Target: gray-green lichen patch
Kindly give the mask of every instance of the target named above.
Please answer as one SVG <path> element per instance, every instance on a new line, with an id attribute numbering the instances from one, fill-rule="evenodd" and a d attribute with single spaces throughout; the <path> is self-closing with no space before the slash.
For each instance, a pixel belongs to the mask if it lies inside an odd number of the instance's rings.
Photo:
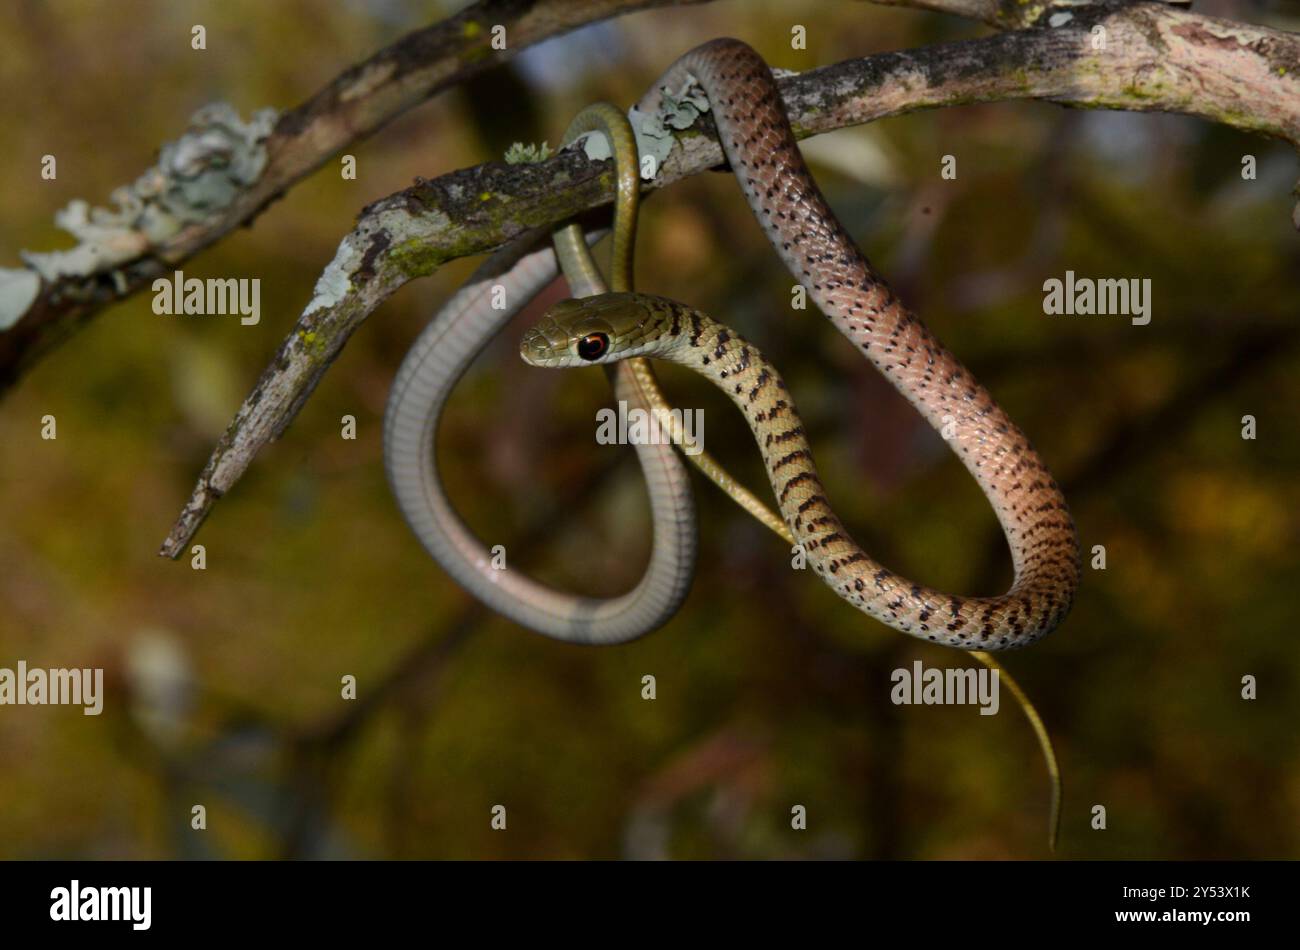
<path id="1" fill-rule="evenodd" d="M 414 215 L 403 206 L 384 206 L 380 202 L 363 214 L 356 229 L 342 239 L 334 257 L 317 280 L 311 300 L 303 312 L 303 318 L 321 309 L 338 307 L 383 269 L 395 269 L 407 278 L 429 274 L 450 255 L 433 239 L 452 230 L 452 221 L 446 213 L 436 208 L 427 208 Z"/>
<path id="2" fill-rule="evenodd" d="M 644 178 L 653 179 L 671 151 L 674 141 L 674 132 L 689 128 L 709 107 L 707 96 L 703 89 L 693 77 L 688 77 L 679 91 L 663 89 L 660 107 L 655 113 L 645 114 L 634 108 L 628 115 L 635 134 L 639 153 L 642 159 L 641 170 Z M 643 161 L 648 154 L 655 160 L 651 163 Z"/>
<path id="3" fill-rule="evenodd" d="M 412 279 L 433 273 L 446 260 L 463 255 L 459 248 L 448 247 L 443 239 L 446 234 L 461 232 L 449 216 L 440 209 L 428 208 L 416 218 L 390 209 L 380 215 L 376 223 L 389 240 L 382 251 L 385 261 L 406 279 Z M 489 201 L 499 197 L 485 192 L 480 200 Z M 466 240 L 473 240 L 475 234 L 465 233 Z"/>
<path id="4" fill-rule="evenodd" d="M 548 142 L 544 142 L 539 145 L 529 143 L 515 142 L 507 150 L 503 159 L 509 164 L 535 164 L 544 161 L 552 155 Z"/>
<path id="5" fill-rule="evenodd" d="M 162 145 L 158 162 L 131 184 L 116 189 L 110 197 L 116 209 L 92 208 L 87 202 L 77 199 L 55 215 L 55 223 L 79 240 L 73 249 L 46 253 L 20 252 L 24 262 L 47 281 L 87 275 L 118 266 L 141 255 L 178 233 L 186 225 L 202 222 L 229 205 L 262 174 L 268 159 L 265 143 L 275 125 L 278 113 L 270 109 L 260 110 L 245 124 L 233 107 L 223 102 L 203 107 L 192 116 L 188 130 L 178 140 Z"/>
<path id="6" fill-rule="evenodd" d="M 360 257 L 352 241 L 353 235 L 343 237 L 332 261 L 326 267 L 316 282 L 313 297 L 303 312 L 304 317 L 320 309 L 336 305 L 352 289 L 351 276 L 359 265 Z"/>
<path id="7" fill-rule="evenodd" d="M 603 133 L 597 130 L 585 134 L 572 144 L 576 144 L 581 141 L 585 156 L 591 161 L 604 161 L 612 158 L 612 150 L 608 139 Z"/>
<path id="8" fill-rule="evenodd" d="M 41 284 L 39 276 L 31 270 L 0 268 L 0 333 L 8 330 L 27 310 L 38 295 Z"/>

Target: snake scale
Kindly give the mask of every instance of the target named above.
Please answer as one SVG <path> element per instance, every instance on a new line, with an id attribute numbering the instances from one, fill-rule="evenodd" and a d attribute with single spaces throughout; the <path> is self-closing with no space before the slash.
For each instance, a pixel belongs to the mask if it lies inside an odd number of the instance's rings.
<path id="1" fill-rule="evenodd" d="M 877 562 L 857 545 L 830 506 L 790 394 L 778 373 L 750 342 L 699 312 L 664 298 L 627 294 L 601 295 L 554 306 L 521 344 L 521 356 L 537 366 L 577 366 L 646 356 L 672 360 L 700 372 L 721 388 L 745 414 L 758 443 L 783 517 L 817 574 L 843 598 L 871 616 L 906 634 L 960 649 L 990 651 L 1023 647 L 1054 629 L 1069 610 L 1080 576 L 1079 544 L 1074 524 L 1059 488 L 1026 437 L 971 374 L 899 300 L 854 243 L 831 210 L 804 163 L 769 68 L 753 50 L 739 41 L 723 38 L 693 50 L 675 62 L 637 106 L 643 114 L 658 110 L 664 93 L 694 83 L 703 90 L 727 158 L 756 217 L 783 262 L 831 321 L 949 442 L 992 504 L 1010 547 L 1015 580 L 1001 596 L 961 597 L 934 590 L 905 578 Z"/>

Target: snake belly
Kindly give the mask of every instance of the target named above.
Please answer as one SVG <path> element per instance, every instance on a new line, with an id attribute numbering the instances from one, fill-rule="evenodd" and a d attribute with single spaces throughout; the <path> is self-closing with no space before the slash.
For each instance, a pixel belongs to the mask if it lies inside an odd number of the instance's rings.
<path id="1" fill-rule="evenodd" d="M 846 599 L 874 617 L 905 633 L 963 649 L 992 650 L 1026 646 L 1055 628 L 1071 607 L 1081 571 L 1078 535 L 1062 493 L 1030 441 L 964 366 L 892 292 L 836 218 L 804 163 L 771 72 L 760 56 L 739 40 L 720 39 L 690 51 L 669 68 L 637 106 L 646 115 L 659 109 L 664 89 L 678 90 L 693 80 L 704 92 L 725 153 L 754 215 L 783 262 L 833 324 L 948 441 L 992 505 L 1010 548 L 1015 579 L 1006 594 L 994 597 L 956 597 L 910 581 L 873 560 L 849 536 L 832 511 L 804 449 L 789 448 L 803 432 L 778 428 L 789 402 L 770 368 L 734 367 L 745 378 L 728 380 L 731 396 L 738 385 L 764 428 L 759 443 L 764 452 L 784 448 L 769 471 L 784 516 L 819 574 Z M 724 356 L 736 349 L 723 345 Z"/>

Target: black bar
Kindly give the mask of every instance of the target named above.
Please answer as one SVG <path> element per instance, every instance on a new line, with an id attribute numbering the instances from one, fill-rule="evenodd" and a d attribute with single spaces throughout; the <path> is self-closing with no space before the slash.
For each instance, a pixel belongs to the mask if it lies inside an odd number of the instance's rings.
<path id="1" fill-rule="evenodd" d="M 1071 942 L 1085 936 L 1171 937 L 1180 940 L 1200 932 L 1218 941 L 1295 932 L 1297 862 L 1061 862 L 837 864 L 791 863 L 315 863 L 17 862 L 0 865 L 0 924 L 6 936 L 59 936 L 84 941 L 142 936 L 221 938 L 280 933 L 326 939 L 418 929 L 432 943 L 499 936 L 505 927 L 538 942 L 604 929 L 610 942 L 645 930 L 733 935 L 789 933 L 816 941 L 840 931 L 853 940 L 884 940 L 887 934 L 912 934 L 921 945 L 939 936 L 967 937 L 982 943 L 1013 935 Z M 86 913 L 118 903 L 120 920 L 56 920 L 70 909 L 73 880 Z M 100 888 L 150 888 L 146 931 L 142 903 L 125 903 L 125 893 Z"/>

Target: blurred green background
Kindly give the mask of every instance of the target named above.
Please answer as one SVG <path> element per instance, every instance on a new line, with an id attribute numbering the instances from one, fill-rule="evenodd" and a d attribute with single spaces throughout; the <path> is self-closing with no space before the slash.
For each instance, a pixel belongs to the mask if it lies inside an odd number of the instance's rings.
<path id="1" fill-rule="evenodd" d="M 894 634 L 841 602 L 715 489 L 697 479 L 702 551 L 692 597 L 667 627 L 629 646 L 590 649 L 554 642 L 476 610 L 421 549 L 391 501 L 381 463 L 381 421 L 389 384 L 408 344 L 475 262 L 462 260 L 398 292 L 356 335 L 284 438 L 261 456 L 200 532 L 207 570 L 155 556 L 217 437 L 311 296 L 313 284 L 362 205 L 424 178 L 499 157 L 513 140 L 556 142 L 574 111 L 598 97 L 628 106 L 674 57 L 703 40 L 733 34 L 786 70 L 983 33 L 976 23 L 856 2 L 727 3 L 641 13 L 551 42 L 401 118 L 356 148 L 358 180 L 342 181 L 334 161 L 244 229 L 183 267 L 187 276 L 261 277 L 263 321 L 153 315 L 147 293 L 108 311 L 43 361 L 0 405 L 0 666 L 105 666 L 111 692 L 101 718 L 66 707 L 0 707 L 0 857 L 326 856 L 503 858 L 1046 857 L 1047 781 L 1032 733 L 1004 689 L 998 716 L 969 707 L 893 707 L 888 698 L 894 668 L 968 664 L 968 657 Z M 830 201 L 878 268 L 1029 433 L 1066 489 L 1085 547 L 1106 546 L 1107 570 L 1086 570 L 1076 607 L 1057 633 L 1005 662 L 1037 703 L 1057 743 L 1067 784 L 1061 855 L 1094 858 L 1293 858 L 1300 855 L 1300 648 L 1298 644 L 1300 239 L 1290 221 L 1298 162 L 1288 146 L 1179 117 L 1074 111 L 1035 102 L 924 112 L 820 137 L 805 150 Z M 146 168 L 199 105 L 225 98 L 241 111 L 296 105 L 349 64 L 455 8 L 434 2 L 17 0 L 0 11 L 0 174 L 5 182 L 0 266 L 16 266 L 18 252 L 68 246 L 50 217 L 74 197 L 98 203 Z M 789 281 L 727 174 L 704 174 L 656 194 L 645 209 L 637 284 L 712 312 L 756 341 L 783 371 L 805 417 L 832 501 L 862 544 L 892 567 L 956 593 L 1004 590 L 1010 563 L 989 507 L 945 445 L 821 317 L 789 310 Z M 514 350 L 534 307 L 493 345 L 455 395 L 440 440 L 449 490 L 481 538 L 508 546 L 511 566 L 576 591 L 608 595 L 632 586 L 648 554 L 649 514 L 631 450 L 593 444 L 594 413 L 610 399 L 602 373 L 530 370 Z M 1153 321 L 1043 315 L 1042 282 L 1070 269 L 1080 276 L 1151 278 Z M 706 383 L 670 366 L 661 373 L 678 404 L 705 408 L 707 448 L 769 497 L 742 418 Z M 1200 10 L 1300 30 L 1279 4 L 1218 2 Z M 58 156 L 58 181 L 39 180 L 43 154 Z M 207 52 L 189 49 L 192 24 L 208 27 Z M 808 27 L 808 50 L 789 49 L 793 23 Z M 508 831 L 489 828 L 492 805 L 508 807 Z M 807 806 L 808 831 L 790 830 L 792 805 Z M 190 830 L 192 805 L 207 806 L 207 831 Z M 44 414 L 57 416 L 58 440 L 39 438 Z M 342 415 L 357 416 L 357 440 L 340 439 Z M 958 179 L 940 180 L 943 155 L 957 156 Z M 340 699 L 343 675 L 358 678 L 359 699 Z M 658 699 L 640 699 L 644 674 L 657 676 Z M 1258 179 L 1241 180 L 1244 154 L 1257 156 Z M 1258 677 L 1258 700 L 1240 698 L 1246 674 Z M 1258 419 L 1258 439 L 1240 438 L 1244 414 Z M 1089 827 L 1095 804 L 1107 807 L 1107 830 Z"/>

